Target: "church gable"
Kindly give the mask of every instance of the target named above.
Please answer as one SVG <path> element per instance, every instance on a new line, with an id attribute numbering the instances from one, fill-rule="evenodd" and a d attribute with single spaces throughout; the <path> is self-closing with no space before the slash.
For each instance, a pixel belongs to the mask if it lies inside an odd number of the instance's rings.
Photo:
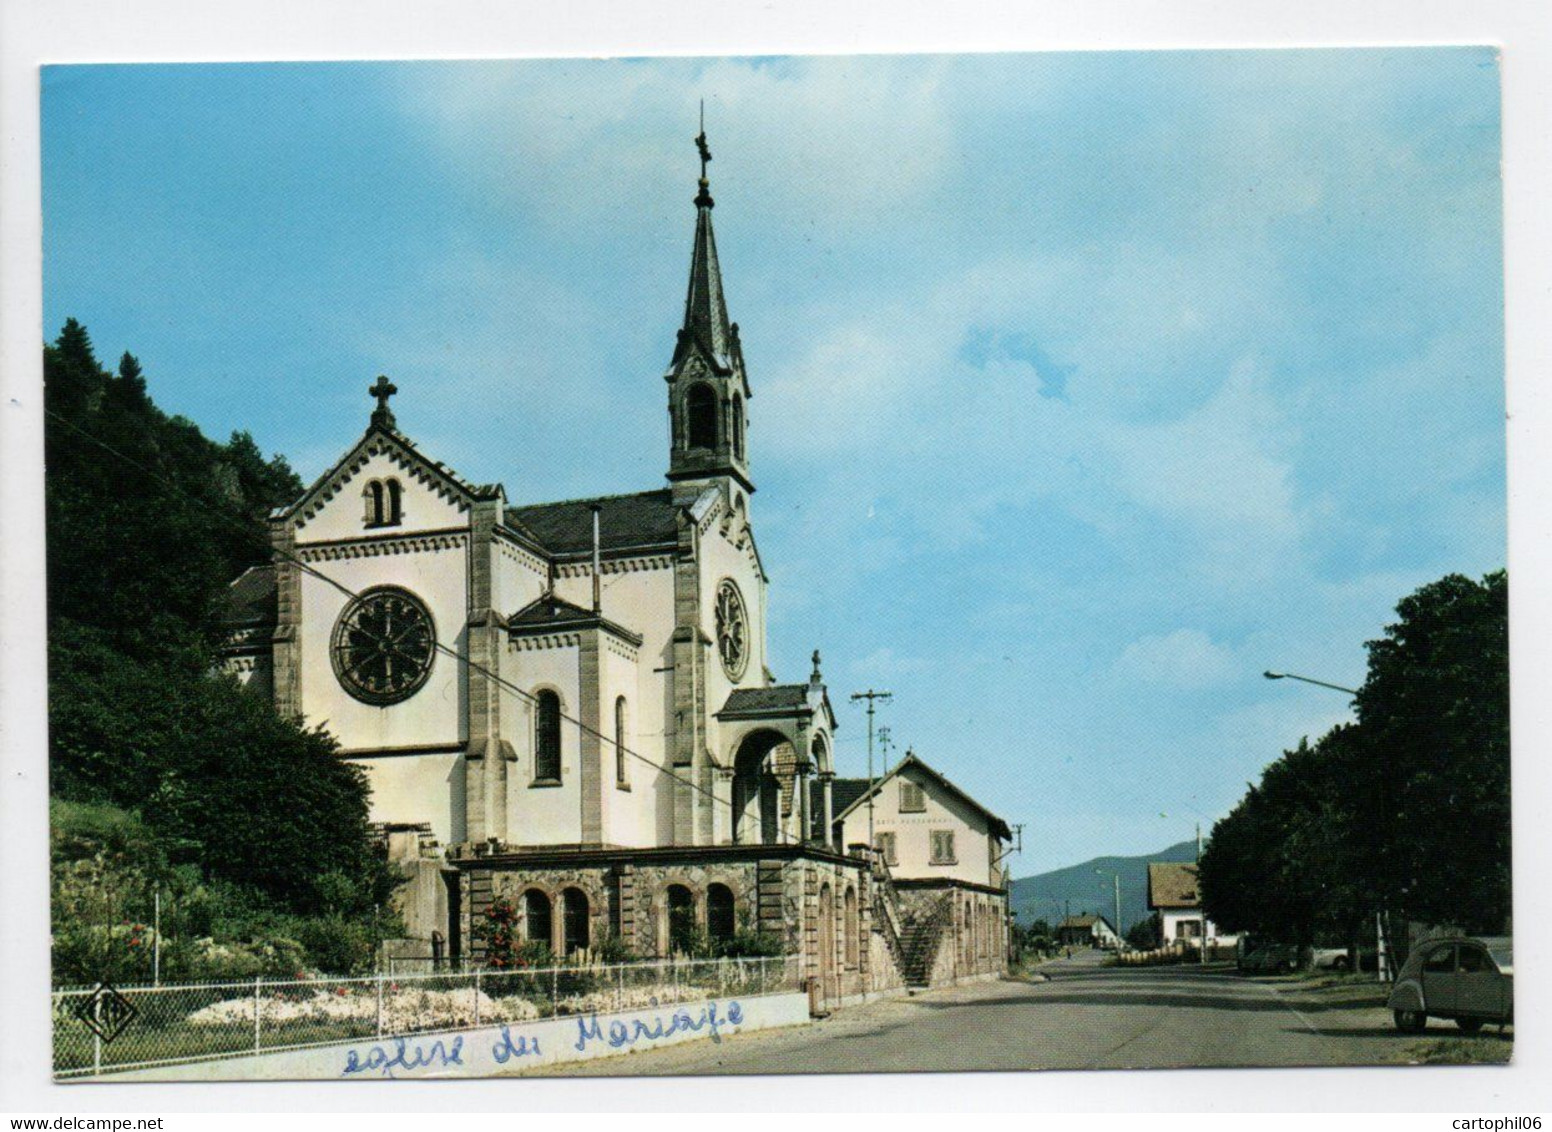
<path id="1" fill-rule="evenodd" d="M 287 513 L 295 525 L 299 541 L 315 542 L 390 536 L 468 526 L 470 508 L 476 499 L 500 495 L 500 487 L 477 488 L 459 479 L 451 470 L 426 458 L 405 438 L 375 426 L 345 458 L 316 482 Z"/>

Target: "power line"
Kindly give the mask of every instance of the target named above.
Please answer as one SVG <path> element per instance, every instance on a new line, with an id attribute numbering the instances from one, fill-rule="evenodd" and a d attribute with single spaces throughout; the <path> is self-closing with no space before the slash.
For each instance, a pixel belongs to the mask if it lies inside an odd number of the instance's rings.
<path id="1" fill-rule="evenodd" d="M 234 528 L 251 535 L 252 529 L 248 522 L 196 496 L 179 484 L 94 436 L 54 410 L 45 407 L 44 412 L 87 440 L 152 478 Z M 589 734 L 675 780 L 714 802 L 726 805 L 730 812 L 735 812 L 731 802 L 720 798 L 691 780 L 639 753 L 561 710 L 560 719 L 575 725 L 581 733 Z M 519 687 L 448 645 L 434 640 L 436 650 L 450 656 L 520 697 L 531 706 L 537 706 L 537 696 Z M 353 602 L 361 595 L 287 550 L 267 544 L 268 552 L 289 561 L 303 571 L 333 587 Z M 778 826 L 777 832 L 785 844 L 790 842 L 790 834 Z"/>

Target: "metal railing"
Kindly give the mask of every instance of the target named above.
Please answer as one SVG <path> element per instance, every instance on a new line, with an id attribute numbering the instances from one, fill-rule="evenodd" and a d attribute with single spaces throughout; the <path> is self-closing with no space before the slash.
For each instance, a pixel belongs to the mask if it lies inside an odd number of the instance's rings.
<path id="1" fill-rule="evenodd" d="M 747 997 L 800 989 L 801 966 L 796 956 L 768 958 L 681 959 L 617 965 L 590 965 L 508 970 L 481 969 L 462 973 L 381 975 L 351 978 L 255 979 L 250 980 L 115 988 L 133 1014 L 120 1033 L 105 1042 L 81 1015 L 102 1019 L 103 1008 L 93 1003 L 94 988 L 56 989 L 52 995 L 54 1075 L 61 1078 L 233 1057 L 336 1043 L 568 1016 L 611 1013 L 727 997 Z"/>

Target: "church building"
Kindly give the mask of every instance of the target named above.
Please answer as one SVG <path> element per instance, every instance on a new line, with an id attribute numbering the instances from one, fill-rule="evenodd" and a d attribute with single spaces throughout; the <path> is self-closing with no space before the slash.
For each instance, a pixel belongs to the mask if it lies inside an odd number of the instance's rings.
<path id="1" fill-rule="evenodd" d="M 227 666 L 284 714 L 326 725 L 372 785 L 372 814 L 409 876 L 403 910 L 411 934 L 452 958 L 479 961 L 483 945 L 475 928 L 497 898 L 513 903 L 527 938 L 548 943 L 557 955 L 600 948 L 606 940 L 648 958 L 752 932 L 776 938 L 828 1000 L 903 984 L 909 948 L 935 947 L 957 919 L 906 914 L 891 888 L 886 861 L 866 843 L 847 846 L 834 791 L 834 716 L 817 651 L 806 677 L 782 684 L 770 670 L 766 638 L 767 579 L 754 533 L 749 375 L 722 287 L 703 134 L 688 292 L 664 381 L 670 427 L 665 484 L 637 493 L 551 503 L 512 502 L 501 485 L 468 483 L 401 432 L 391 400 L 397 387 L 379 376 L 365 434 L 299 498 L 271 516 L 273 561 L 234 582 Z M 1006 892 L 979 971 L 1001 971 L 1005 949 Z"/>

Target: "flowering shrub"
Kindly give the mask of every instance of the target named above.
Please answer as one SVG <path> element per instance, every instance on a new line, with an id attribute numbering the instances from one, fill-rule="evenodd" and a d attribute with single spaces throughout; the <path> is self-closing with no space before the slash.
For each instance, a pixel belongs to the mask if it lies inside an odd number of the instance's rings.
<path id="1" fill-rule="evenodd" d="M 505 897 L 497 897 L 473 927 L 474 938 L 485 943 L 485 961 L 489 967 L 500 970 L 508 970 L 550 966 L 555 959 L 547 942 L 522 940 L 520 914 L 513 902 Z"/>

